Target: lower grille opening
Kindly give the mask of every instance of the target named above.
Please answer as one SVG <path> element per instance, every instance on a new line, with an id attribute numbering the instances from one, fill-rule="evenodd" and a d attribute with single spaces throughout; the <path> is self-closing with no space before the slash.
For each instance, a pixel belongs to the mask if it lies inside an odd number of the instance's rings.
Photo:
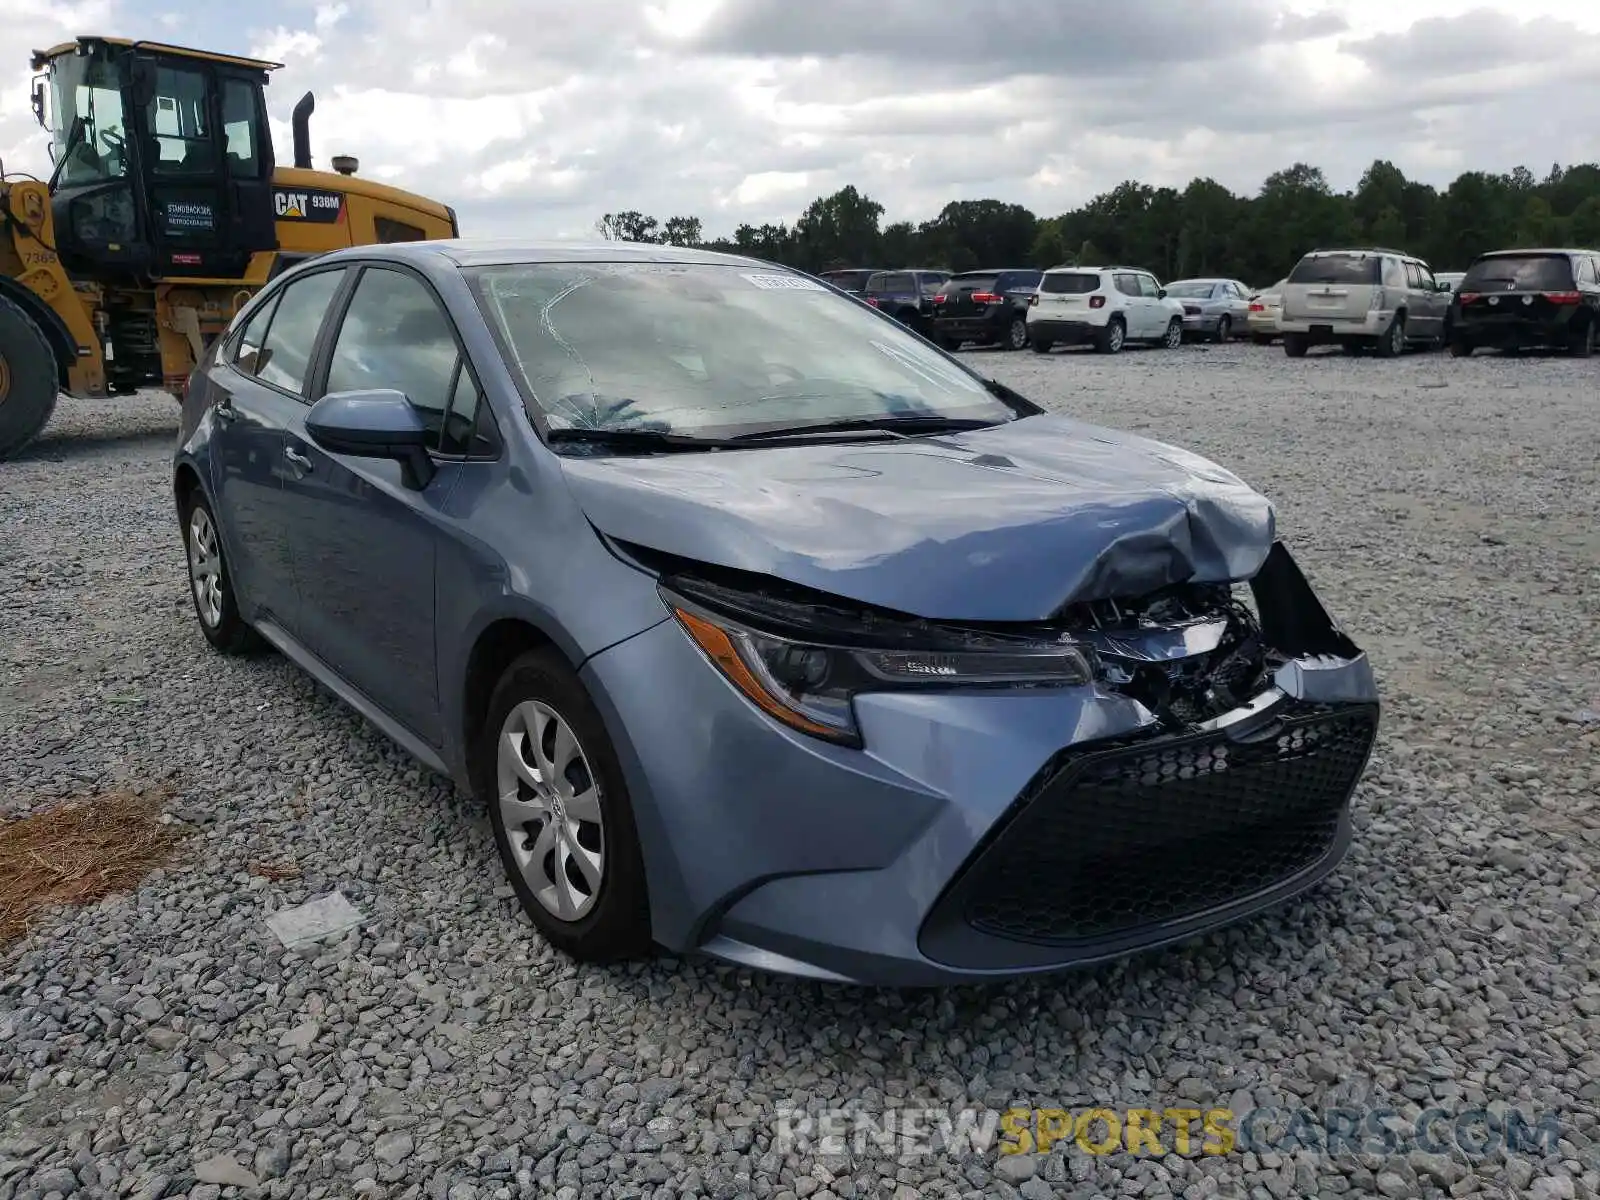
<path id="1" fill-rule="evenodd" d="M 1058 947 L 1110 938 L 1142 927 L 1180 921 L 1272 889 L 1319 862 L 1334 845 L 1349 798 L 1365 765 L 1376 731 L 1376 707 L 1352 706 L 1335 709 L 1314 708 L 1274 722 L 1254 737 L 1237 738 L 1222 730 L 1172 737 L 1077 754 L 1045 770 L 1020 798 L 1016 814 L 974 860 L 930 917 L 930 929 L 955 906 L 970 928 L 1003 939 Z"/>

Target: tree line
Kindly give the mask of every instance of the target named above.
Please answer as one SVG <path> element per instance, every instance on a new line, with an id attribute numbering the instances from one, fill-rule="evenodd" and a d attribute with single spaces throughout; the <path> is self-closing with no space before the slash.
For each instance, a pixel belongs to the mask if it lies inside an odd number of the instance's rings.
<path id="1" fill-rule="evenodd" d="M 994 199 L 952 201 L 931 221 L 883 223 L 884 207 L 851 185 L 813 201 L 793 224 L 738 225 L 731 238 L 706 238 L 699 217 L 673 216 L 662 221 L 634 210 L 606 214 L 596 224 L 603 237 L 742 253 L 812 272 L 845 267 L 922 267 L 958 271 L 990 267 L 1127 264 L 1147 268 L 1164 280 L 1198 276 L 1232 277 L 1265 287 L 1286 274 L 1303 252 L 1316 246 L 1377 245 L 1420 255 L 1437 270 L 1464 269 L 1472 257 L 1484 251 L 1523 246 L 1600 247 L 1600 164 L 1554 165 L 1542 180 L 1522 166 L 1506 174 L 1466 171 L 1443 190 L 1409 179 L 1389 160 L 1376 160 L 1352 191 L 1335 192 L 1320 169 L 1300 162 L 1269 176 L 1255 196 L 1240 196 L 1210 178 L 1196 178 L 1181 190 L 1127 181 L 1070 212 L 1042 218 L 1023 206 Z"/>

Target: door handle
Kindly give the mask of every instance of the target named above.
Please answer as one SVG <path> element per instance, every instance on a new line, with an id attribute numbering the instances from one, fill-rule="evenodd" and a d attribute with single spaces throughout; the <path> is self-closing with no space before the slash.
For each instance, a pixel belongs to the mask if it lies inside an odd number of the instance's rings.
<path id="1" fill-rule="evenodd" d="M 302 474 L 311 471 L 313 464 L 309 458 L 301 454 L 291 446 L 284 448 L 284 457 L 290 461 Z"/>

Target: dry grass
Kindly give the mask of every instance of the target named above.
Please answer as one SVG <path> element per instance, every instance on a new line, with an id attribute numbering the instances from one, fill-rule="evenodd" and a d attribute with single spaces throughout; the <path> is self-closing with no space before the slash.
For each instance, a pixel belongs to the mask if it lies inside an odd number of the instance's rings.
<path id="1" fill-rule="evenodd" d="M 274 882 L 282 882 L 298 878 L 301 872 L 298 866 L 291 862 L 255 862 L 248 867 L 249 874 Z"/>
<path id="2" fill-rule="evenodd" d="M 148 792 L 121 791 L 69 803 L 25 818 L 0 823 L 0 946 L 27 933 L 42 912 L 57 905 L 83 905 L 135 887 L 146 874 L 170 861 L 183 835 L 179 827 L 161 823 L 162 808 L 173 793 L 168 789 Z"/>

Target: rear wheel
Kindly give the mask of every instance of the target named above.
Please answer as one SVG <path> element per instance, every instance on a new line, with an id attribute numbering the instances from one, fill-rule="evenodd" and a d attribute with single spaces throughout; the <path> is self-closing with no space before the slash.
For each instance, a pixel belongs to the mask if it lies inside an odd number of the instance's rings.
<path id="1" fill-rule="evenodd" d="M 651 931 L 642 854 L 621 765 L 598 712 L 578 677 L 558 654 L 549 648 L 525 654 L 510 665 L 494 691 L 472 765 L 474 786 L 488 808 L 492 831 L 509 881 L 531 921 L 554 947 L 580 961 L 604 962 L 641 956 L 650 949 Z"/>
<path id="2" fill-rule="evenodd" d="M 1007 349 L 1013 351 L 1019 351 L 1027 346 L 1029 339 L 1025 318 L 1017 316 L 1012 319 L 1008 328 L 1005 343 Z"/>
<path id="3" fill-rule="evenodd" d="M 1231 339 L 1232 333 L 1231 317 L 1225 314 L 1219 320 L 1218 326 L 1213 339 L 1219 344 L 1225 344 Z"/>
<path id="4" fill-rule="evenodd" d="M 1397 313 L 1389 326 L 1380 337 L 1377 346 L 1378 357 L 1389 358 L 1399 357 L 1404 352 L 1406 340 L 1405 322 L 1402 314 Z"/>
<path id="5" fill-rule="evenodd" d="M 1096 337 L 1095 347 L 1100 353 L 1117 354 L 1123 349 L 1126 338 L 1126 326 L 1121 316 L 1113 316 L 1107 324 Z"/>
<path id="6" fill-rule="evenodd" d="M 1595 347 L 1597 324 L 1594 320 L 1587 321 L 1581 330 L 1575 334 L 1569 348 L 1569 352 L 1573 357 L 1588 358 L 1594 353 Z"/>
<path id="7" fill-rule="evenodd" d="M 1307 338 L 1303 335 L 1297 334 L 1284 334 L 1283 339 L 1283 346 L 1286 356 L 1292 358 L 1302 358 L 1306 355 L 1309 345 Z"/>
<path id="8" fill-rule="evenodd" d="M 56 404 L 59 382 L 55 357 L 44 335 L 30 315 L 14 302 L 0 296 L 0 461 L 11 457 L 25 448 L 45 427 Z"/>

